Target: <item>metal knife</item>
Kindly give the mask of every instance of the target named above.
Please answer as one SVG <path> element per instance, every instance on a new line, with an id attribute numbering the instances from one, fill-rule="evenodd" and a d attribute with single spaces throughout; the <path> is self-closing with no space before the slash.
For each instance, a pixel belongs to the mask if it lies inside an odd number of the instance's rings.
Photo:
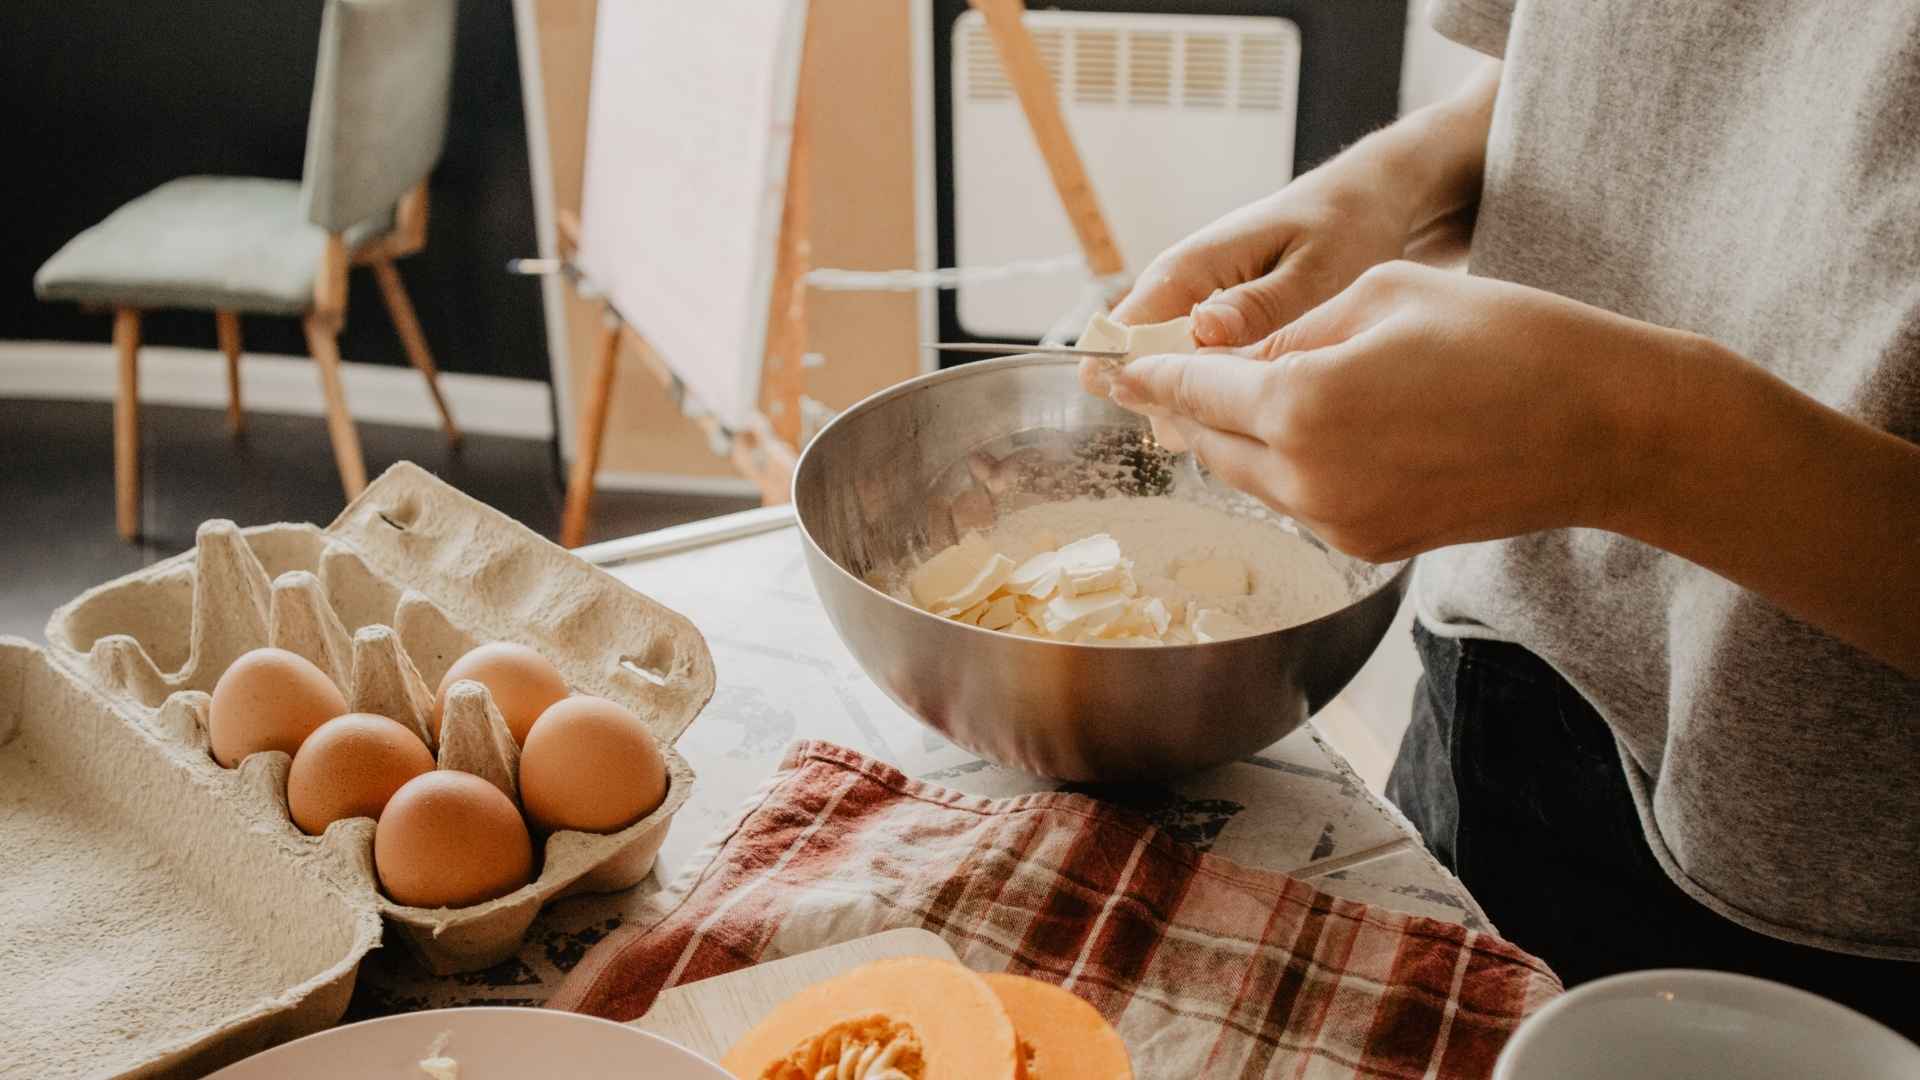
<path id="1" fill-rule="evenodd" d="M 1040 346 L 1022 343 L 946 342 L 927 342 L 922 344 L 923 348 L 941 351 L 996 354 L 1005 353 L 1047 354 L 1090 357 L 1106 359 L 1124 359 L 1128 354 L 1122 351 L 1087 349 L 1063 346 Z"/>

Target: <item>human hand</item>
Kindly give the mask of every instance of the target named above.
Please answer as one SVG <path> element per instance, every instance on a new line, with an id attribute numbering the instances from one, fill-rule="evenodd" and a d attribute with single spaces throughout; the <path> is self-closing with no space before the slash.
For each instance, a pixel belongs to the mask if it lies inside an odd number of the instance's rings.
<path id="1" fill-rule="evenodd" d="M 1233 211 L 1156 256 L 1112 313 L 1124 325 L 1152 323 L 1192 314 L 1194 339 L 1203 347 L 1251 345 L 1342 290 L 1370 266 L 1401 257 L 1414 230 L 1413 212 L 1403 197 L 1394 195 L 1372 158 L 1335 159 L 1293 181 L 1274 194 Z"/>
<path id="2" fill-rule="evenodd" d="M 1628 319 L 1536 289 L 1394 261 L 1365 272 L 1352 286 L 1255 347 L 1238 354 L 1143 357 L 1113 375 L 1116 402 L 1172 423 L 1205 464 L 1225 482 L 1298 519 L 1328 543 L 1361 558 L 1386 562 L 1445 545 L 1569 525 L 1610 526 L 1624 494 L 1633 491 L 1649 447 L 1662 445 L 1657 405 L 1682 361 L 1713 347 L 1703 339 Z"/>
<path id="3" fill-rule="evenodd" d="M 1500 64 L 1491 60 L 1476 70 L 1455 95 L 1406 115 L 1273 193 L 1214 222 L 1155 258 L 1112 314 L 1124 324 L 1152 323 L 1192 314 L 1196 341 L 1202 348 L 1252 345 L 1345 288 L 1370 266 L 1405 256 L 1447 258 L 1457 254 L 1468 227 L 1465 217 L 1478 197 L 1490 121 L 1500 81 Z"/>
<path id="4" fill-rule="evenodd" d="M 1191 314 L 1194 340 L 1202 350 L 1253 344 L 1340 291 L 1371 266 L 1400 257 L 1412 234 L 1413 210 L 1380 183 L 1381 166 L 1373 155 L 1356 154 L 1336 159 L 1290 183 L 1275 194 L 1236 210 L 1168 249 L 1155 259 L 1111 314 L 1121 324 L 1148 324 Z M 1080 366 L 1081 383 L 1088 392 L 1102 396 L 1109 394 L 1112 365 L 1089 359 Z M 1159 443 L 1174 453 L 1188 449 L 1176 426 L 1154 417 L 1151 426 Z"/>

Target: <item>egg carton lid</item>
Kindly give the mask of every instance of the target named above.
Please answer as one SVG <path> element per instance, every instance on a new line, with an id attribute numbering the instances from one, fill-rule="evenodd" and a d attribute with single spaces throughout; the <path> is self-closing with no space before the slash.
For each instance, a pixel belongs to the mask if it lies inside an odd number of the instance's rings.
<path id="1" fill-rule="evenodd" d="M 18 638 L 0 637 L 0 859 L 7 902 L 0 906 L 0 998 L 0 1075 L 52 1079 L 197 1076 L 275 1044 L 332 1026 L 346 1009 L 361 959 L 381 941 L 381 912 L 352 873 L 348 836 L 296 848 L 282 834 L 256 828 L 256 807 L 284 777 L 285 755 L 257 755 L 218 786 L 183 760 L 192 752 L 50 652 Z"/>

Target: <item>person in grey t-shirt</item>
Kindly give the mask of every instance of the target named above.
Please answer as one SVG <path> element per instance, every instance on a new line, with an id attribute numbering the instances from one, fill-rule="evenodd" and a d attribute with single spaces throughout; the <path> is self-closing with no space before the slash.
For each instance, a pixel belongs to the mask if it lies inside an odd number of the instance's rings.
<path id="1" fill-rule="evenodd" d="M 1382 561 L 1419 554 L 1414 595 L 1425 675 L 1388 790 L 1505 932 L 1574 982 L 1623 969 L 1676 965 L 1744 970 L 1809 987 L 1915 1033 L 1920 1015 L 1920 570 L 1920 4 L 1817 5 L 1777 0 L 1436 0 L 1435 26 L 1495 58 L 1453 98 L 1405 118 L 1159 256 L 1114 313 L 1124 323 L 1192 315 L 1198 343 L 1230 352 L 1140 359 L 1111 379 L 1089 366 L 1087 385 L 1176 429 L 1216 474 L 1299 519 L 1345 552 Z"/>

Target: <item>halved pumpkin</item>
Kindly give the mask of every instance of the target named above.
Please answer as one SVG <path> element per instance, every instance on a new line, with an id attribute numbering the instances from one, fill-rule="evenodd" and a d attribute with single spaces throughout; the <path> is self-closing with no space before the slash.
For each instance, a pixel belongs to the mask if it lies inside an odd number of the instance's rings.
<path id="1" fill-rule="evenodd" d="M 1024 1080 L 1132 1080 L 1129 1054 L 1119 1035 L 1091 1004 L 1062 987 L 1023 976 L 990 973 L 983 978 L 1001 1003 L 1015 1027 Z"/>
<path id="2" fill-rule="evenodd" d="M 721 1064 L 740 1080 L 1017 1080 L 1015 1031 L 1000 1000 L 980 976 L 952 962 L 915 957 L 880 960 L 804 990 L 778 1007 L 736 1044 Z"/>

